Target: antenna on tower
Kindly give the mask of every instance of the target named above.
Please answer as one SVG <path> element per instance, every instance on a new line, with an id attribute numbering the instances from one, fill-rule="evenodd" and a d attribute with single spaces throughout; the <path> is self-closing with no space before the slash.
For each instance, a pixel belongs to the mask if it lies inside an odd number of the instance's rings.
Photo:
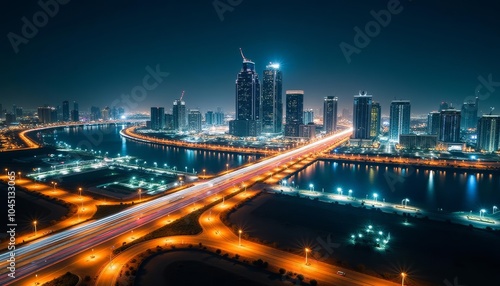
<path id="1" fill-rule="evenodd" d="M 185 91 L 182 91 L 182 92 L 181 96 L 179 100 L 182 101 L 182 99 L 185 93 Z"/>
<path id="2" fill-rule="evenodd" d="M 492 115 L 493 110 L 494 112 L 495 107 L 490 107 L 490 111 L 489 115 Z"/>

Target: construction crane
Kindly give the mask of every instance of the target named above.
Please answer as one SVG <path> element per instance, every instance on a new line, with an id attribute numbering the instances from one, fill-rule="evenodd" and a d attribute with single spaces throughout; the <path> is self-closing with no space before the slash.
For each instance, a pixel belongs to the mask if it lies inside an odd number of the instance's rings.
<path id="1" fill-rule="evenodd" d="M 242 48 L 239 48 L 241 56 L 242 56 L 244 62 L 248 61 L 252 61 L 251 60 L 246 58 L 243 53 Z"/>
<path id="2" fill-rule="evenodd" d="M 492 115 L 493 110 L 494 112 L 495 107 L 490 107 L 490 111 L 489 115 Z"/>
<path id="3" fill-rule="evenodd" d="M 182 99 L 185 93 L 185 91 L 182 91 L 181 96 L 179 100 L 182 101 Z"/>

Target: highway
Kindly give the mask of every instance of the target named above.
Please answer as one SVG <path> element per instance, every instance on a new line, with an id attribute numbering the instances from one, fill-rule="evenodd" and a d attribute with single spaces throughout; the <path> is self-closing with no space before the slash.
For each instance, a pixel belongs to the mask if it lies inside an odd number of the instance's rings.
<path id="1" fill-rule="evenodd" d="M 244 196 L 236 196 L 226 201 L 224 205 L 220 203 L 205 211 L 199 218 L 199 222 L 203 230 L 201 234 L 194 236 L 187 235 L 168 237 L 168 243 L 180 246 L 181 242 L 185 245 L 201 243 L 205 246 L 215 249 L 220 249 L 233 255 L 237 253 L 243 258 L 250 260 L 262 259 L 275 266 L 285 268 L 286 270 L 302 274 L 307 278 L 320 280 L 320 285 L 353 286 L 386 286 L 398 284 L 365 274 L 331 265 L 311 257 L 308 265 L 305 264 L 304 257 L 267 246 L 242 239 L 240 247 L 237 235 L 220 220 L 220 214 L 244 199 Z M 96 286 L 105 286 L 114 285 L 119 279 L 121 265 L 125 265 L 133 258 L 149 249 L 153 249 L 157 246 L 165 246 L 166 242 L 165 238 L 159 238 L 141 243 L 119 254 L 104 266 L 96 282 Z M 346 276 L 335 274 L 339 270 L 345 272 Z M 250 192 L 254 194 L 257 192 L 251 189 Z M 110 267 L 118 265 L 119 267 Z"/>
<path id="2" fill-rule="evenodd" d="M 251 178 L 257 177 L 288 161 L 293 157 L 298 157 L 323 150 L 328 146 L 342 140 L 351 134 L 353 129 L 349 129 L 289 151 L 219 177 L 215 178 L 173 194 L 169 195 L 137 205 L 121 212 L 99 220 L 86 223 L 65 231 L 35 241 L 16 249 L 16 267 L 15 280 L 8 276 L 9 270 L 3 266 L 0 275 L 0 285 L 8 285 L 23 277 L 41 270 L 54 264 L 84 251 L 94 246 L 109 240 L 140 226 L 146 224 L 212 195 L 236 185 L 240 185 Z M 1 261 L 7 261 L 11 253 L 5 252 L 0 255 Z"/>

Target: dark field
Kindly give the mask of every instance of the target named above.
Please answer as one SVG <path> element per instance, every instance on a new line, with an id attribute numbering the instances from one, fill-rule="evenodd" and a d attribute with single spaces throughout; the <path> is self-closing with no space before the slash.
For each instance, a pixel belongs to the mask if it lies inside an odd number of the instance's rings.
<path id="1" fill-rule="evenodd" d="M 500 274 L 491 259 L 500 255 L 500 234 L 445 222 L 432 221 L 410 217 L 406 225 L 404 216 L 384 213 L 378 211 L 320 202 L 308 199 L 279 195 L 264 194 L 241 208 L 230 216 L 231 222 L 242 226 L 245 232 L 254 237 L 271 242 L 276 242 L 279 248 L 287 249 L 299 255 L 303 255 L 303 248 L 308 247 L 313 249 L 312 258 L 340 264 L 346 267 L 387 278 L 395 278 L 403 271 L 408 273 L 408 285 L 441 285 L 445 279 L 452 281 L 457 276 L 461 285 L 492 285 L 492 281 L 500 282 Z M 362 233 L 369 224 L 377 231 L 382 231 L 386 234 L 390 232 L 390 242 L 386 251 L 354 244 L 350 235 Z"/>

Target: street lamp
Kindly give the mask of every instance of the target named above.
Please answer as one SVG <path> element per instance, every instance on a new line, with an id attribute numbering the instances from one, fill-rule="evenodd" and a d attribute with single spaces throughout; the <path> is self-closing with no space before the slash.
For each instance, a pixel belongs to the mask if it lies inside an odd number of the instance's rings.
<path id="1" fill-rule="evenodd" d="M 81 202 L 81 206 L 83 210 L 83 204 L 82 193 L 82 189 L 80 186 L 79 190 L 79 194 Z"/>
<path id="2" fill-rule="evenodd" d="M 226 164 L 226 170 L 228 173 L 228 168 L 229 164 Z"/>
<path id="3" fill-rule="evenodd" d="M 480 212 L 480 218 L 483 217 L 484 217 L 484 213 L 487 211 L 485 209 L 481 209 Z"/>
<path id="4" fill-rule="evenodd" d="M 36 220 L 33 222 L 34 226 L 34 231 L 36 237 L 37 235 L 37 222 Z"/>
<path id="5" fill-rule="evenodd" d="M 185 166 L 185 171 L 187 174 L 187 166 Z"/>
<path id="6" fill-rule="evenodd" d="M 204 177 L 206 180 L 206 169 L 203 169 Z"/>
<path id="7" fill-rule="evenodd" d="M 239 245 L 241 248 L 241 238 L 242 230 L 241 229 L 238 231 L 239 235 Z"/>
<path id="8" fill-rule="evenodd" d="M 353 193 L 352 189 L 349 189 L 348 193 L 349 191 L 349 197 L 352 197 L 352 191 Z"/>
<path id="9" fill-rule="evenodd" d="M 310 191 L 314 191 L 314 186 L 315 185 L 311 184 L 308 186 L 310 187 Z"/>
<path id="10" fill-rule="evenodd" d="M 378 194 L 376 193 L 374 193 L 373 196 L 375 200 L 375 202 L 377 202 Z"/>
<path id="11" fill-rule="evenodd" d="M 310 252 L 310 249 L 309 248 L 305 248 L 305 264 L 308 265 L 309 265 L 308 262 L 308 252 Z"/>
<path id="12" fill-rule="evenodd" d="M 404 286 L 404 282 L 406 275 L 406 273 L 402 272 L 401 274 L 402 278 L 402 281 L 401 285 Z"/>
<path id="13" fill-rule="evenodd" d="M 20 180 L 22 178 L 21 175 L 23 173 L 19 172 L 18 173 Z"/>
<path id="14" fill-rule="evenodd" d="M 407 204 L 410 200 L 407 198 L 406 198 L 402 200 L 402 204 L 404 208 L 407 207 Z"/>
<path id="15" fill-rule="evenodd" d="M 337 190 L 340 196 L 342 196 L 342 188 L 338 187 L 340 188 L 337 188 Z"/>
<path id="16" fill-rule="evenodd" d="M 141 202 L 141 194 L 142 190 L 140 188 L 138 191 L 139 198 L 139 202 Z"/>
<path id="17" fill-rule="evenodd" d="M 495 214 L 497 209 L 499 209 L 495 206 L 493 206 L 493 209 L 492 214 Z"/>

